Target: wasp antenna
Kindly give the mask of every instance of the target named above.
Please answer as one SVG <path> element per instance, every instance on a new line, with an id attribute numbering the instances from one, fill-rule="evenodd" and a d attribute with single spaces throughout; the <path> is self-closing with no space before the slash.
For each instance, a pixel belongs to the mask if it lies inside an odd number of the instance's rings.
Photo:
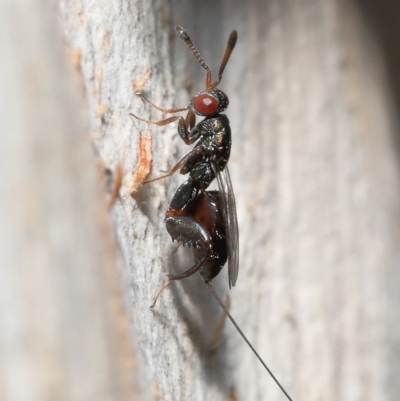
<path id="1" fill-rule="evenodd" d="M 258 359 L 269 374 L 281 390 L 285 395 L 289 401 L 293 401 L 292 399 L 265 363 L 240 328 L 217 294 L 214 289 L 209 282 L 204 280 L 205 284 L 213 295 L 235 327 L 239 333 Z"/>
<path id="2" fill-rule="evenodd" d="M 218 74 L 218 80 L 211 84 L 211 82 L 208 87 L 208 89 L 212 89 L 216 87 L 220 82 L 222 78 L 223 73 L 232 53 L 236 45 L 237 39 L 237 31 L 233 30 L 230 35 L 228 39 L 227 46 L 222 60 L 220 66 Z"/>
<path id="3" fill-rule="evenodd" d="M 205 62 L 197 48 L 194 45 L 191 39 L 187 33 L 183 28 L 179 26 L 175 26 L 176 33 L 177 33 L 179 37 L 183 40 L 191 52 L 197 60 L 202 67 L 207 71 L 207 77 L 206 82 L 209 84 L 211 81 L 211 71 L 207 64 Z"/>
<path id="4" fill-rule="evenodd" d="M 237 31 L 233 30 L 230 35 L 228 39 L 227 45 L 224 56 L 219 69 L 219 81 L 220 81 L 225 68 L 236 45 L 237 39 Z"/>

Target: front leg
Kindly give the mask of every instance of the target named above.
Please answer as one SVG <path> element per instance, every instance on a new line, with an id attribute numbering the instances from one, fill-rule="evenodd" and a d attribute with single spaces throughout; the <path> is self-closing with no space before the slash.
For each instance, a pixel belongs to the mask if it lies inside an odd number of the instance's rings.
<path id="1" fill-rule="evenodd" d="M 130 116 L 139 120 L 140 121 L 159 126 L 164 126 L 178 120 L 178 134 L 187 145 L 193 144 L 200 136 L 200 132 L 195 128 L 196 122 L 196 117 L 194 112 L 188 107 L 183 107 L 171 108 L 169 109 L 160 107 L 156 105 L 149 100 L 142 94 L 140 95 L 142 99 L 158 110 L 168 114 L 171 113 L 176 113 L 188 110 L 187 116 L 185 120 L 182 116 L 177 116 L 169 117 L 165 119 L 158 121 L 153 121 L 141 118 L 130 112 Z"/>
<path id="2" fill-rule="evenodd" d="M 195 128 L 196 118 L 194 112 L 191 110 L 189 110 L 185 120 L 182 116 L 175 116 L 171 117 L 158 121 L 147 120 L 139 117 L 130 112 L 130 116 L 135 118 L 140 121 L 159 126 L 164 126 L 178 120 L 178 125 L 177 129 L 179 135 L 186 145 L 190 145 L 194 143 L 202 134 L 200 130 L 196 126 Z"/>
<path id="3" fill-rule="evenodd" d="M 171 113 L 175 113 L 183 111 L 188 110 L 188 113 L 185 120 L 183 117 L 173 117 L 157 122 L 146 121 L 152 123 L 159 125 L 165 125 L 179 119 L 178 133 L 185 143 L 185 144 L 189 145 L 193 143 L 198 139 L 197 131 L 192 133 L 193 128 L 196 124 L 196 118 L 195 114 L 189 107 L 165 108 L 160 107 L 151 102 L 144 94 L 140 94 L 141 98 L 151 105 L 153 107 L 167 114 Z"/>

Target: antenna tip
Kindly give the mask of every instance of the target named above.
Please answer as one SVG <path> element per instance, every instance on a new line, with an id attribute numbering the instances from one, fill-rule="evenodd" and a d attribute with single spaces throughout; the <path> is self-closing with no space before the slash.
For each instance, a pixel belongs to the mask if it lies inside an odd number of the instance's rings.
<path id="1" fill-rule="evenodd" d="M 179 37 L 185 41 L 188 39 L 189 39 L 189 37 L 186 32 L 183 28 L 184 27 L 179 26 L 175 26 L 175 30 Z"/>
<path id="2" fill-rule="evenodd" d="M 238 35 L 236 30 L 233 30 L 230 35 L 228 41 L 228 47 L 232 49 L 233 50 L 235 46 L 237 41 Z"/>

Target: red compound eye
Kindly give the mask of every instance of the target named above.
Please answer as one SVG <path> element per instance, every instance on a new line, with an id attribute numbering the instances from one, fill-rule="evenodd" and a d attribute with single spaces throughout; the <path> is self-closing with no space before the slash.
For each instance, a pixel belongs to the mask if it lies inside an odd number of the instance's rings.
<path id="1" fill-rule="evenodd" d="M 193 102 L 193 106 L 196 111 L 202 115 L 207 116 L 211 116 L 216 113 L 219 107 L 219 104 L 217 100 L 213 97 L 207 94 L 203 94 L 196 97 Z"/>

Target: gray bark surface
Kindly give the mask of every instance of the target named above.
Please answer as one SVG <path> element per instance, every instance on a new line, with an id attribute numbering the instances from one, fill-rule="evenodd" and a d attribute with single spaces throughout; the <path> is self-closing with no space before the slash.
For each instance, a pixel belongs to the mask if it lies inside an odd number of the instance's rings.
<path id="1" fill-rule="evenodd" d="M 281 400 L 285 398 L 228 321 L 218 337 L 222 313 L 197 275 L 171 286 L 162 295 L 153 311 L 149 307 L 167 272 L 185 271 L 193 263 L 189 251 L 172 244 L 162 221 L 170 201 L 182 179 L 179 175 L 141 187 L 132 197 L 127 189 L 138 164 L 139 133 L 151 133 L 153 140 L 152 178 L 171 168 L 188 149 L 177 136 L 175 123 L 163 128 L 130 119 L 129 112 L 156 121 L 164 117 L 135 96 L 131 85 L 151 67 L 152 73 L 144 91 L 155 104 L 165 107 L 186 105 L 191 96 L 204 88 L 205 73 L 175 34 L 173 25 L 183 25 L 210 67 L 216 73 L 231 29 L 238 29 L 239 39 L 220 86 L 231 98 L 227 112 L 233 131 L 233 146 L 229 165 L 237 202 L 240 237 L 240 271 L 237 286 L 229 292 L 226 270 L 214 282 L 215 289 L 226 302 L 229 293 L 232 315 L 294 400 L 397 401 L 399 393 L 400 305 L 400 201 L 397 109 L 383 50 L 375 25 L 358 3 L 335 0 L 304 0 L 167 2 L 157 1 L 59 1 L 58 19 L 75 74 L 75 82 L 68 78 L 59 48 L 54 49 L 55 27 L 47 30 L 45 21 L 55 23 L 55 15 L 42 15 L 43 28 L 7 21 L 7 14 L 1 13 L 3 38 L 8 30 L 15 34 L 11 41 L 2 40 L 7 62 L 2 64 L 1 76 L 4 131 L 1 162 L 3 166 L 0 303 L 1 309 L 0 399 L 13 400 L 243 400 Z M 96 162 L 113 173 L 121 163 L 124 173 L 120 196 L 111 211 L 112 229 L 104 205 L 107 197 L 98 187 L 103 179 L 94 172 Z M 46 63 L 38 75 L 29 63 L 32 59 Z M 34 18 L 9 5 L 9 14 L 17 10 L 19 17 L 34 22 Z M 35 43 L 19 41 L 17 34 L 34 41 L 34 32 L 41 32 Z M 113 230 L 117 239 L 118 257 L 110 237 Z M 89 139 L 97 159 L 90 154 Z"/>
<path id="2" fill-rule="evenodd" d="M 0 15 L 0 46 L 3 60 L 0 64 L 1 164 L 2 179 L 0 202 L 0 399 L 13 401 L 88 400 L 104 401 L 137 399 L 139 395 L 137 364 L 123 303 L 116 261 L 116 248 L 101 182 L 102 173 L 97 170 L 88 135 L 85 103 L 77 91 L 55 14 L 55 4 L 37 1 L 15 2 L 2 3 Z"/>

